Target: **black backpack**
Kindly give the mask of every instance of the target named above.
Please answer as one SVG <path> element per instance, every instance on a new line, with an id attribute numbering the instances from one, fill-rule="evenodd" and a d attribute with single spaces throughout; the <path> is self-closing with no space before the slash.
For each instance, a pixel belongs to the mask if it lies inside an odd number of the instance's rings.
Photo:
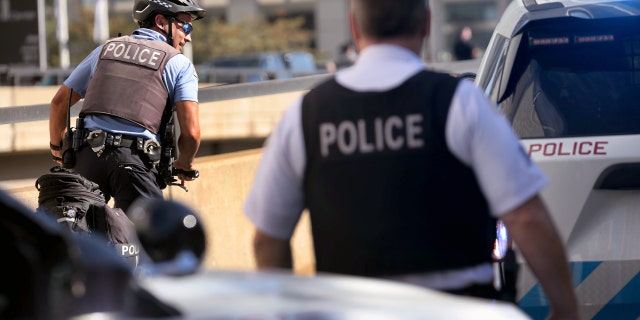
<path id="1" fill-rule="evenodd" d="M 113 246 L 134 268 L 138 263 L 139 247 L 133 223 L 121 209 L 109 207 L 98 185 L 77 173 L 70 171 L 59 166 L 50 169 L 50 173 L 44 174 L 37 179 L 35 185 L 39 192 L 37 212 L 45 212 L 49 214 L 59 222 L 67 225 L 72 232 L 91 236 L 99 235 L 105 238 L 109 245 Z"/>

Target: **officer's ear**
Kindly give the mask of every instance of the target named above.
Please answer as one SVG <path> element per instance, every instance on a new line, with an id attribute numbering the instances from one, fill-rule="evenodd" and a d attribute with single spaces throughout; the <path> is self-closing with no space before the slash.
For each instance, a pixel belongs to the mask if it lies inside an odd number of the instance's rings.
<path id="1" fill-rule="evenodd" d="M 156 14 L 155 17 L 155 26 L 158 28 L 163 29 L 168 23 L 168 22 L 165 16 L 161 14 Z"/>

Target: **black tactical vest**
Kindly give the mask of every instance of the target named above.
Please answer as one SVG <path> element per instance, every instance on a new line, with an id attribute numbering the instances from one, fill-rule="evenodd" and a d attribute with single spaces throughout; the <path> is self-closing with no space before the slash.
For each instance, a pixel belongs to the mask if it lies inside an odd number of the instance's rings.
<path id="1" fill-rule="evenodd" d="M 153 41 L 139 40 L 129 36 L 109 40 L 103 47 L 96 70 L 91 80 L 83 103 L 82 114 L 105 114 L 120 117 L 138 124 L 154 133 L 158 133 L 162 115 L 167 102 L 168 92 L 162 78 L 162 73 L 169 59 L 178 54 L 178 50 L 159 40 Z"/>
<path id="2" fill-rule="evenodd" d="M 306 205 L 309 209 L 318 271 L 368 276 L 380 276 L 433 271 L 472 266 L 491 261 L 495 224 L 472 170 L 461 162 L 448 150 L 445 140 L 445 125 L 450 103 L 459 80 L 447 75 L 424 71 L 409 79 L 399 87 L 387 92 L 355 92 L 341 86 L 334 80 L 330 80 L 307 93 L 302 104 L 302 120 L 307 159 L 304 184 Z"/>

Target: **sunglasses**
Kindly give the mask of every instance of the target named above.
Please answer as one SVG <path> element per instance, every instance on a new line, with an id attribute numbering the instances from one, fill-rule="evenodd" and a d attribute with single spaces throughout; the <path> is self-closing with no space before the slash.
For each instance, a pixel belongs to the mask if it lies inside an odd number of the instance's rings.
<path id="1" fill-rule="evenodd" d="M 191 23 L 184 21 L 176 17 L 173 17 L 173 19 L 182 24 L 181 28 L 185 35 L 189 35 L 193 30 L 193 27 Z"/>

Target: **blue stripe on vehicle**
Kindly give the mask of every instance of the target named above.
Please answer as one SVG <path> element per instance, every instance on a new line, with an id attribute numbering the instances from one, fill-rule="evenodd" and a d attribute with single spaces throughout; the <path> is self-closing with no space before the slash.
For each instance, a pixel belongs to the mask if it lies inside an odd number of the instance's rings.
<path id="1" fill-rule="evenodd" d="M 549 308 L 549 303 L 539 283 L 538 283 L 518 301 L 518 306 L 534 320 L 540 319 L 543 320 L 548 316 Z M 594 261 L 590 262 L 574 262 L 570 263 L 570 267 L 574 284 L 574 287 L 578 285 L 592 273 L 601 263 L 601 261 Z"/>
<path id="2" fill-rule="evenodd" d="M 541 319 L 542 320 L 546 318 L 548 314 L 549 310 L 548 301 L 542 290 L 541 286 L 537 283 L 528 293 L 521 298 L 518 302 L 519 307 L 530 317 L 535 320 Z"/>
<path id="3" fill-rule="evenodd" d="M 572 279 L 575 287 L 582 283 L 603 261 L 589 261 L 587 262 L 574 262 L 570 263 L 570 267 L 572 275 Z"/>
<path id="4" fill-rule="evenodd" d="M 618 294 L 613 297 L 593 318 L 594 320 L 607 319 L 638 319 L 640 316 L 640 273 L 635 276 L 629 281 L 625 287 L 620 290 Z"/>

